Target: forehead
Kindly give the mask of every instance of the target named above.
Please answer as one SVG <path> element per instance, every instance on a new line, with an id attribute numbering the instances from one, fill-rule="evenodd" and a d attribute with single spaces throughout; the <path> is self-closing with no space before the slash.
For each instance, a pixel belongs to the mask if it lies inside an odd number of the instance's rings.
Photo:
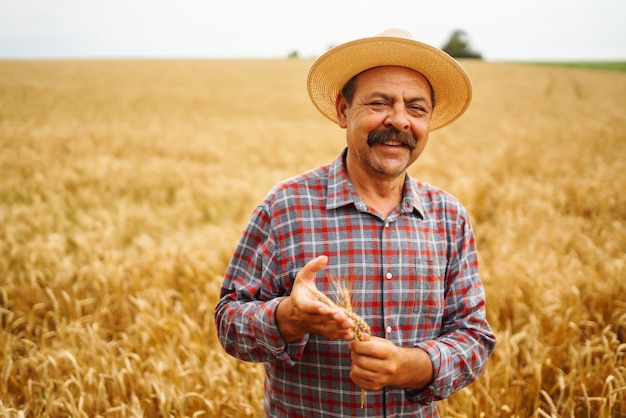
<path id="1" fill-rule="evenodd" d="M 417 71 L 405 67 L 391 66 L 383 66 L 374 68 L 364 71 L 358 75 L 357 90 L 361 87 L 368 89 L 371 88 L 380 88 L 385 86 L 394 87 L 399 87 L 405 89 L 416 89 L 424 91 L 430 96 L 431 92 L 431 86 L 425 76 Z"/>

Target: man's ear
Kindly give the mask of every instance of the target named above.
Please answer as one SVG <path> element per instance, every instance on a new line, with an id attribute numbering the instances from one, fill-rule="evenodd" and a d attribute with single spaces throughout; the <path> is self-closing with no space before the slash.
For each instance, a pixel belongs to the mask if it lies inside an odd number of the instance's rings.
<path id="1" fill-rule="evenodd" d="M 345 98 L 340 92 L 337 96 L 335 105 L 338 123 L 340 127 L 345 129 L 347 126 L 347 118 L 346 114 L 348 106 L 347 100 Z"/>

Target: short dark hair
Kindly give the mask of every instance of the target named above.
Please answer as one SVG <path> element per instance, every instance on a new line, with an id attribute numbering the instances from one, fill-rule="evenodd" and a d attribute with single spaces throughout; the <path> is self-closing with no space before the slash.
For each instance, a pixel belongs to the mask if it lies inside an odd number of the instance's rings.
<path id="1" fill-rule="evenodd" d="M 353 99 L 356 88 L 356 82 L 357 78 L 360 73 L 351 78 L 343 87 L 341 92 L 342 94 L 345 98 L 349 106 L 350 104 L 351 106 Z"/>
<path id="2" fill-rule="evenodd" d="M 344 86 L 341 91 L 342 94 L 345 98 L 348 104 L 349 105 L 353 104 L 352 103 L 356 88 L 357 77 L 363 72 L 361 72 L 350 79 Z M 430 87 L 431 91 L 431 103 L 434 110 L 435 104 L 435 96 L 433 88 L 428 79 L 426 79 Z"/>

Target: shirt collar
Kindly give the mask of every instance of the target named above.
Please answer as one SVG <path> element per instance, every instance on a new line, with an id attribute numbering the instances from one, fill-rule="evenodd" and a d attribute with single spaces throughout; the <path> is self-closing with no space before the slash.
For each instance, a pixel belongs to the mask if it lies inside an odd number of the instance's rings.
<path id="1" fill-rule="evenodd" d="M 347 153 L 347 147 L 340 154 L 329 166 L 326 208 L 330 210 L 351 204 L 357 204 L 362 202 L 348 177 L 345 167 L 345 157 Z M 403 196 L 401 204 L 401 209 L 402 213 L 409 213 L 416 211 L 419 216 L 423 218 L 424 211 L 422 203 L 417 189 L 418 183 L 411 180 L 410 176 L 407 174 L 405 178 Z"/>

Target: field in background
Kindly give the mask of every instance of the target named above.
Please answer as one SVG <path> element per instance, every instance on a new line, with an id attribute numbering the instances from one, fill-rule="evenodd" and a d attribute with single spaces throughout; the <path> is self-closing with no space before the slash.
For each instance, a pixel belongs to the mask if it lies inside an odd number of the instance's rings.
<path id="1" fill-rule="evenodd" d="M 537 65 L 544 65 L 562 67 L 580 68 L 591 69 L 605 70 L 618 71 L 626 71 L 626 61 L 583 61 L 563 62 L 555 61 L 553 62 L 536 62 Z"/>
<path id="2" fill-rule="evenodd" d="M 240 232 L 254 207 L 275 182 L 333 159 L 345 144 L 342 131 L 318 114 L 308 100 L 304 83 L 310 61 L 154 61 L 0 62 L 0 416 L 133 417 L 137 416 L 252 417 L 262 414 L 263 368 L 227 357 L 216 339 L 213 311 L 223 273 Z M 488 317 L 499 338 L 496 350 L 481 380 L 439 404 L 444 417 L 620 417 L 626 412 L 626 73 L 478 62 L 466 62 L 475 87 L 474 103 L 466 115 L 452 125 L 434 133 L 424 154 L 411 169 L 411 174 L 454 193 L 468 208 L 476 230 L 487 297 Z"/>

